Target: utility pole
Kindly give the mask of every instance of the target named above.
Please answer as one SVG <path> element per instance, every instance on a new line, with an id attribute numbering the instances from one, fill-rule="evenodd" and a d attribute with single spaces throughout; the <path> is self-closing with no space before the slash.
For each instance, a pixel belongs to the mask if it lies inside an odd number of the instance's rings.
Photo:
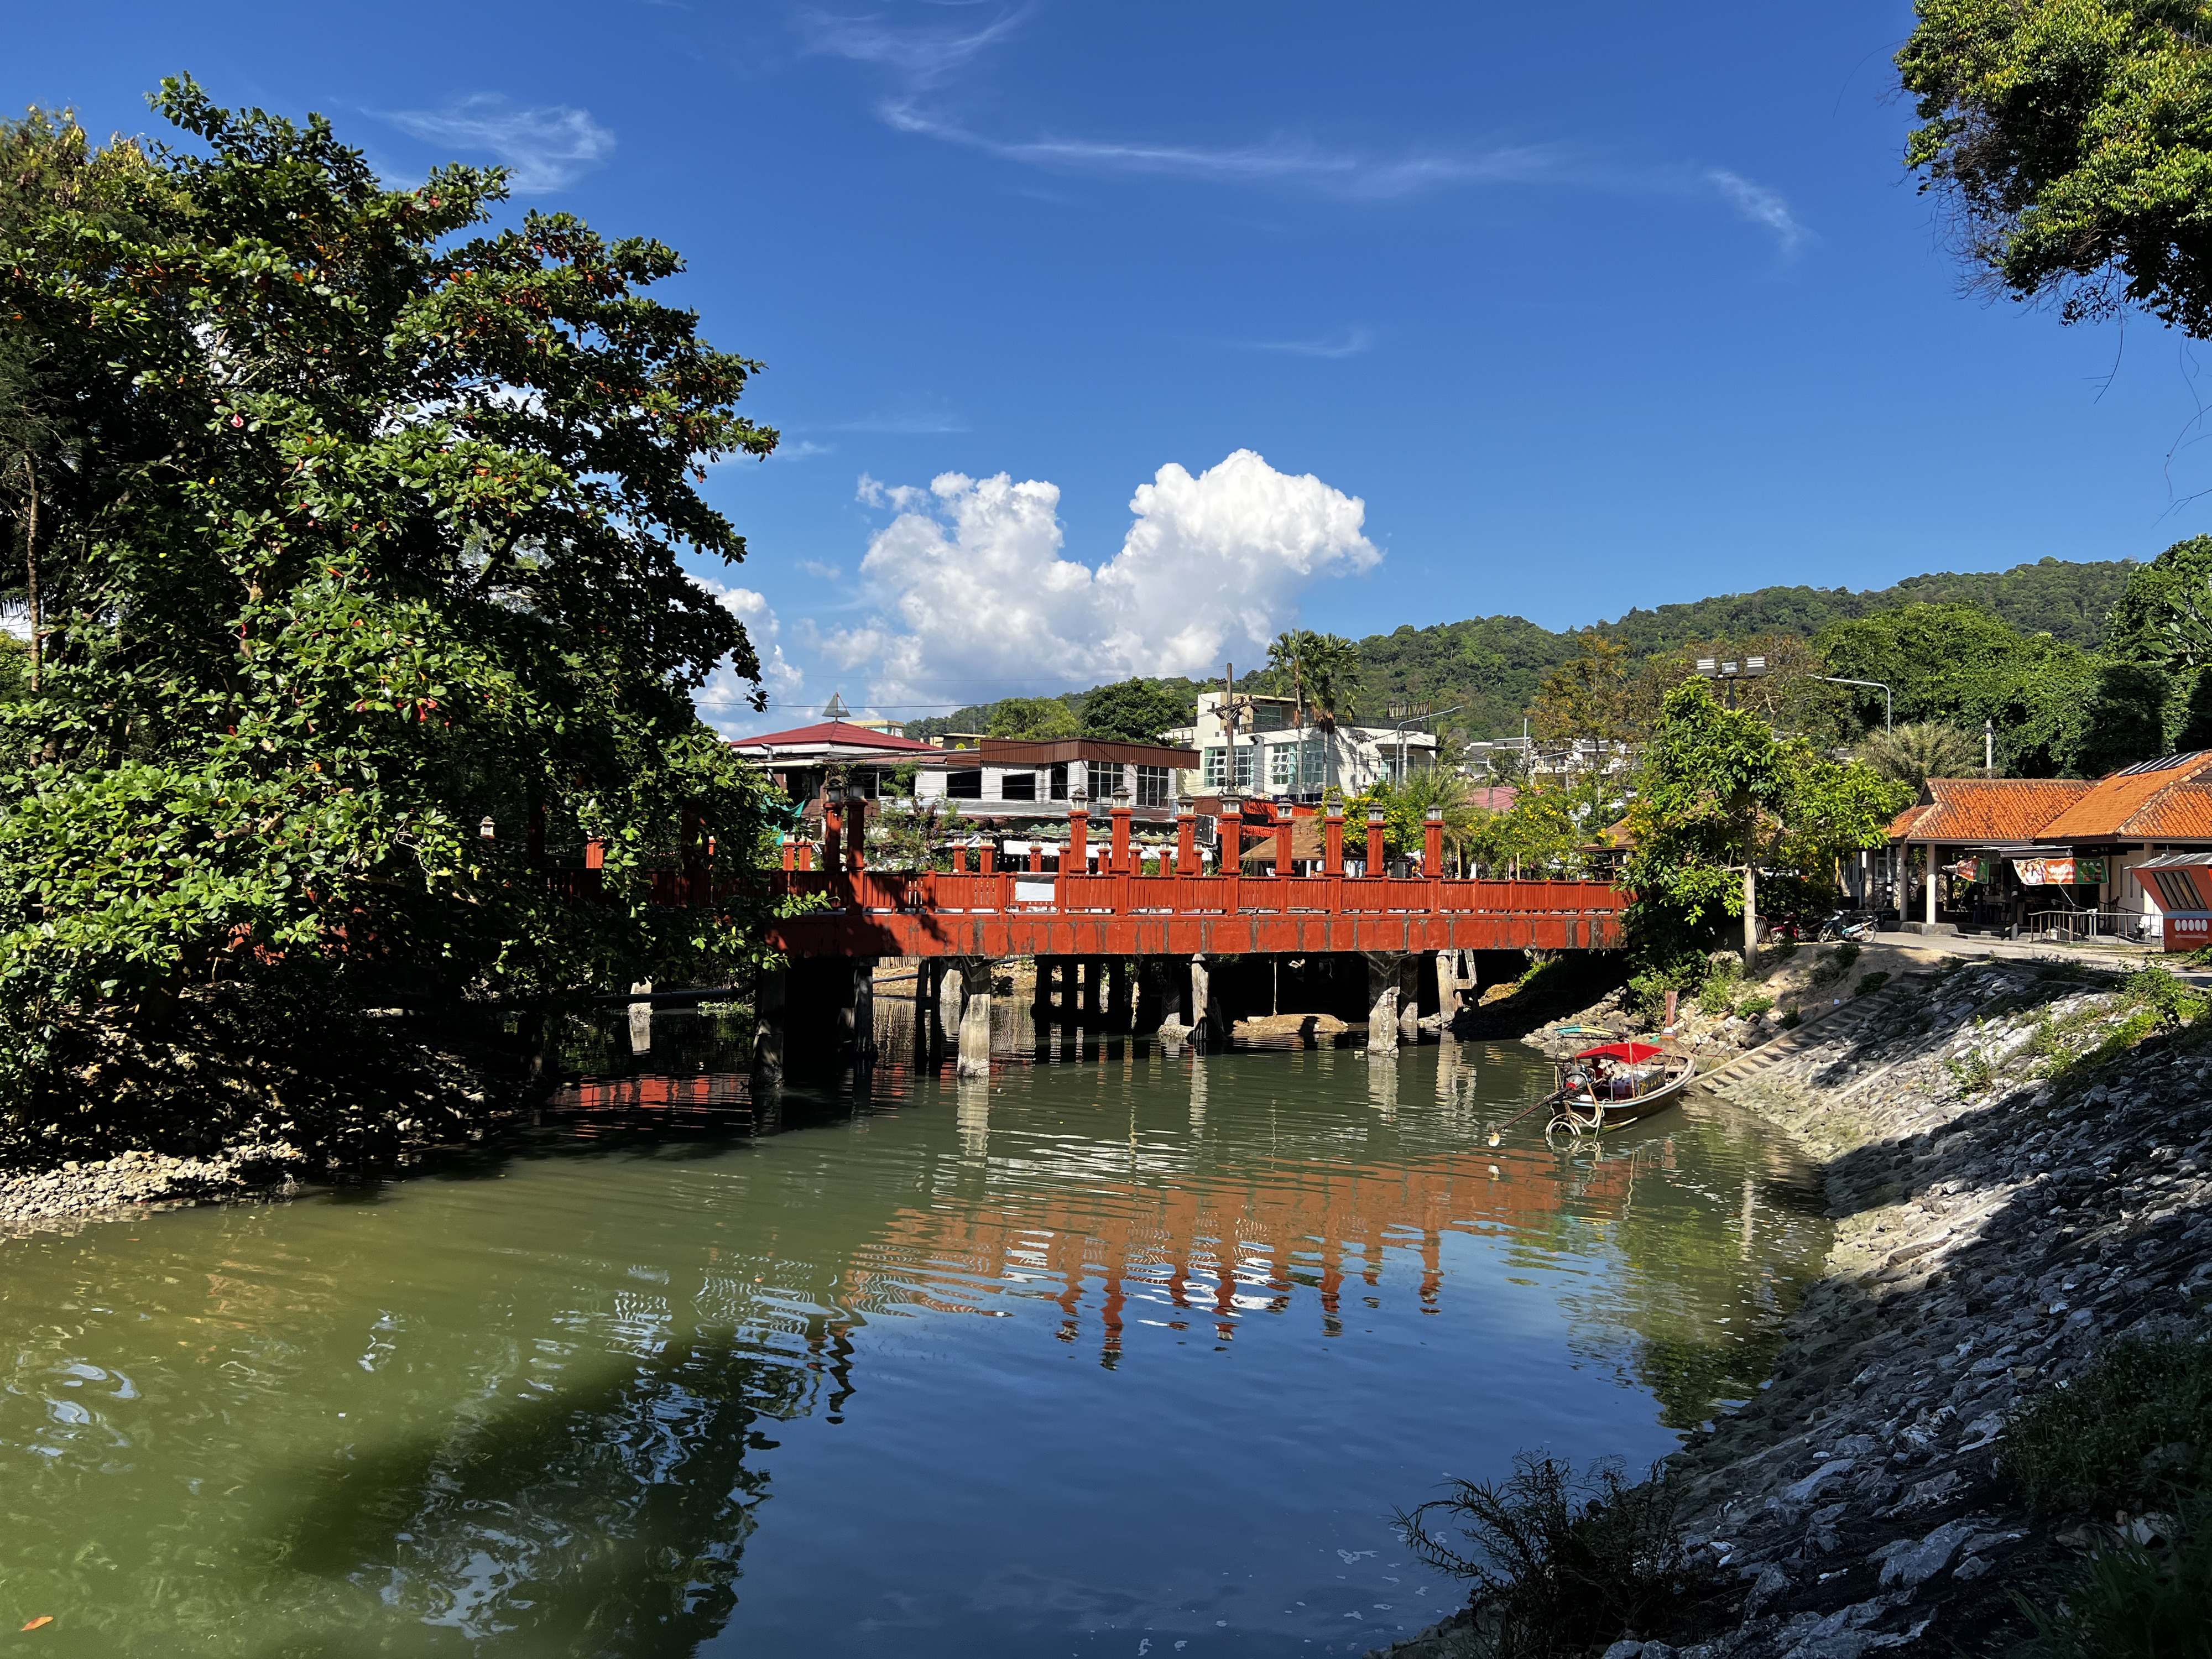
<path id="1" fill-rule="evenodd" d="M 1985 776 L 1993 776 L 1994 762 L 1993 750 L 1993 718 L 1985 717 L 1984 726 L 1984 768 Z"/>
<path id="2" fill-rule="evenodd" d="M 1240 787 L 1237 775 L 1236 737 L 1242 714 L 1251 706 L 1251 699 L 1235 696 L 1235 679 L 1233 663 L 1224 663 L 1224 689 L 1219 711 L 1226 735 L 1224 792 L 1236 793 Z"/>

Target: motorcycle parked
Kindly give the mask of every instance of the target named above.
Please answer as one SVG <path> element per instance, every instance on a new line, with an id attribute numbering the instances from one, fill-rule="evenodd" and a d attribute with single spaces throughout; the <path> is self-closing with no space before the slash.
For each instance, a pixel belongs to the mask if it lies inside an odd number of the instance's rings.
<path id="1" fill-rule="evenodd" d="M 1817 936 L 1820 941 L 1847 941 L 1863 943 L 1872 940 L 1877 930 L 1877 919 L 1873 914 L 1862 911 L 1841 910 L 1833 914 L 1821 925 Z"/>

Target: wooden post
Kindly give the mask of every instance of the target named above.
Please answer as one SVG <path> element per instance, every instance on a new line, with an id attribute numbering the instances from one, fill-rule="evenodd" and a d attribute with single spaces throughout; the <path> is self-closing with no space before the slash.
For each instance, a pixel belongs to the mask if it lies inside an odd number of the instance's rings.
<path id="1" fill-rule="evenodd" d="M 1195 821 L 1194 803 L 1190 796 L 1178 798 L 1177 838 L 1176 873 L 1183 876 L 1195 875 L 1199 872 L 1200 865 L 1195 842 Z"/>
<path id="2" fill-rule="evenodd" d="M 1101 1014 L 1101 959 L 1094 955 L 1080 957 L 1081 990 L 1081 1013 L 1086 1024 L 1096 1025 Z"/>
<path id="3" fill-rule="evenodd" d="M 1386 1052 L 1395 1054 L 1399 1041 L 1398 1007 L 1403 957 L 1396 953 L 1364 952 L 1368 971 L 1368 1048 L 1370 1054 Z M 1376 833 L 1370 826 L 1370 842 Z"/>
<path id="4" fill-rule="evenodd" d="M 1425 811 L 1424 826 L 1424 860 L 1423 875 L 1432 881 L 1443 876 L 1443 814 L 1442 806 L 1431 806 Z"/>
<path id="5" fill-rule="evenodd" d="M 1139 1032 L 1157 1030 L 1164 1019 L 1168 959 L 1156 955 L 1139 957 L 1137 974 L 1137 991 L 1133 1029 Z"/>
<path id="6" fill-rule="evenodd" d="M 980 872 L 987 875 L 995 873 L 995 863 L 996 846 L 994 842 L 985 842 L 978 850 Z"/>
<path id="7" fill-rule="evenodd" d="M 1040 1019 L 1048 1018 L 1051 1010 L 1054 957 L 1040 954 L 1034 958 L 1034 980 L 1032 1009 L 1034 1017 Z"/>
<path id="8" fill-rule="evenodd" d="M 1131 873 L 1131 833 L 1133 807 L 1127 797 L 1117 795 L 1110 806 L 1111 836 L 1109 858 L 1111 872 L 1119 875 Z"/>
<path id="9" fill-rule="evenodd" d="M 1220 817 L 1218 824 L 1221 872 L 1227 883 L 1223 914 L 1232 917 L 1241 910 L 1241 875 L 1243 845 L 1243 799 L 1231 793 L 1222 798 Z"/>
<path id="10" fill-rule="evenodd" d="M 1344 815 L 1341 802 L 1334 802 L 1328 805 L 1324 828 L 1324 875 L 1340 878 L 1344 869 L 1343 846 Z"/>
<path id="11" fill-rule="evenodd" d="M 856 872 L 866 868 L 865 843 L 867 802 L 857 786 L 848 791 L 847 802 L 846 853 L 846 868 Z"/>
<path id="12" fill-rule="evenodd" d="M 1063 862 L 1063 874 L 1071 873 L 1078 875 L 1087 873 L 1087 839 L 1089 814 L 1086 792 L 1079 789 L 1072 793 L 1069 811 L 1069 837 L 1068 852 Z"/>
<path id="13" fill-rule="evenodd" d="M 1130 1022 L 1132 1012 L 1127 959 L 1118 955 L 1107 959 L 1108 984 L 1107 1002 L 1107 1020 L 1114 1027 L 1126 1027 Z"/>
<path id="14" fill-rule="evenodd" d="M 842 866 L 843 813 L 842 803 L 830 789 L 825 788 L 823 801 L 823 833 L 822 845 L 822 869 L 826 872 L 837 872 Z"/>
<path id="15" fill-rule="evenodd" d="M 1387 875 L 1387 864 L 1385 854 L 1384 813 L 1381 808 L 1370 808 L 1367 816 L 1367 830 L 1366 875 L 1371 878 Z"/>
<path id="16" fill-rule="evenodd" d="M 1294 819 L 1289 809 L 1278 806 L 1275 810 L 1278 821 L 1275 834 L 1276 844 L 1274 874 L 1279 878 L 1287 878 L 1291 873 L 1291 860 Z"/>
<path id="17" fill-rule="evenodd" d="M 1032 839 L 1030 844 L 1028 869 L 1032 873 L 1042 873 L 1043 844 L 1040 840 Z"/>
<path id="18" fill-rule="evenodd" d="M 796 847 L 794 838 L 789 836 L 784 836 L 780 838 L 781 858 L 781 867 L 788 872 L 796 867 Z M 599 842 L 588 845 L 586 853 L 587 861 L 599 849 Z"/>
<path id="19" fill-rule="evenodd" d="M 957 1035 L 965 1008 L 964 977 L 960 969 L 958 957 L 932 958 L 934 966 L 939 1033 Z"/>

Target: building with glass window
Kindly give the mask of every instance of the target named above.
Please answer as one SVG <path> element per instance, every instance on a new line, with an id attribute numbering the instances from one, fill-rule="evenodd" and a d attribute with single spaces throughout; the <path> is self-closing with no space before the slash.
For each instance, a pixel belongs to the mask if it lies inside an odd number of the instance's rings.
<path id="1" fill-rule="evenodd" d="M 1127 790 L 1139 824 L 1171 825 L 1176 817 L 1178 777 L 1193 772 L 1200 759 L 1188 749 L 1077 738 L 1038 742 L 986 738 L 969 748 L 939 751 L 922 762 L 914 781 L 916 801 L 940 799 L 969 819 L 1033 822 L 1065 818 L 1075 791 L 1083 791 L 1101 821 L 1115 799 Z"/>
<path id="2" fill-rule="evenodd" d="M 1297 725 L 1297 708 L 1292 698 L 1235 694 L 1233 711 L 1237 723 L 1232 734 L 1223 708 L 1226 694 L 1217 690 L 1199 694 L 1194 725 L 1162 734 L 1196 752 L 1197 763 L 1176 783 L 1178 792 L 1212 797 L 1226 793 L 1316 800 L 1332 787 L 1348 795 L 1360 794 L 1386 779 L 1396 780 L 1437 765 L 1437 738 L 1413 722 L 1401 727 L 1341 724 L 1327 734 L 1311 724 Z"/>

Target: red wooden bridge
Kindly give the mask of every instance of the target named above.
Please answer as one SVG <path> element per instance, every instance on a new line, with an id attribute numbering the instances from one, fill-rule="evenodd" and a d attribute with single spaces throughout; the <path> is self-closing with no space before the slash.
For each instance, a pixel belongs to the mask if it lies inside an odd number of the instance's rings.
<path id="1" fill-rule="evenodd" d="M 812 846 L 787 843 L 777 896 L 810 900 L 817 908 L 772 925 L 771 943 L 790 957 L 1121 957 L 1617 948 L 1626 897 L 1606 883 L 1491 880 L 1386 875 L 1382 814 L 1370 814 L 1365 875 L 1346 874 L 1341 807 L 1327 809 L 1319 870 L 1297 873 L 1291 809 L 1230 800 L 1218 823 L 1220 835 L 1273 848 L 1273 869 L 1249 875 L 1236 855 L 1218 873 L 1201 873 L 1194 812 L 1185 804 L 1174 848 L 1133 845 L 1128 805 L 1114 806 L 1102 873 L 1089 873 L 1088 812 L 1079 801 L 1070 815 L 1067 844 L 1056 858 L 1032 842 L 1025 868 L 996 869 L 993 847 L 975 848 L 980 868 L 914 874 L 873 872 L 863 867 L 866 802 L 854 799 L 825 813 L 823 870 L 809 869 Z M 1443 869 L 1442 813 L 1432 809 L 1426 825 L 1424 870 Z"/>

